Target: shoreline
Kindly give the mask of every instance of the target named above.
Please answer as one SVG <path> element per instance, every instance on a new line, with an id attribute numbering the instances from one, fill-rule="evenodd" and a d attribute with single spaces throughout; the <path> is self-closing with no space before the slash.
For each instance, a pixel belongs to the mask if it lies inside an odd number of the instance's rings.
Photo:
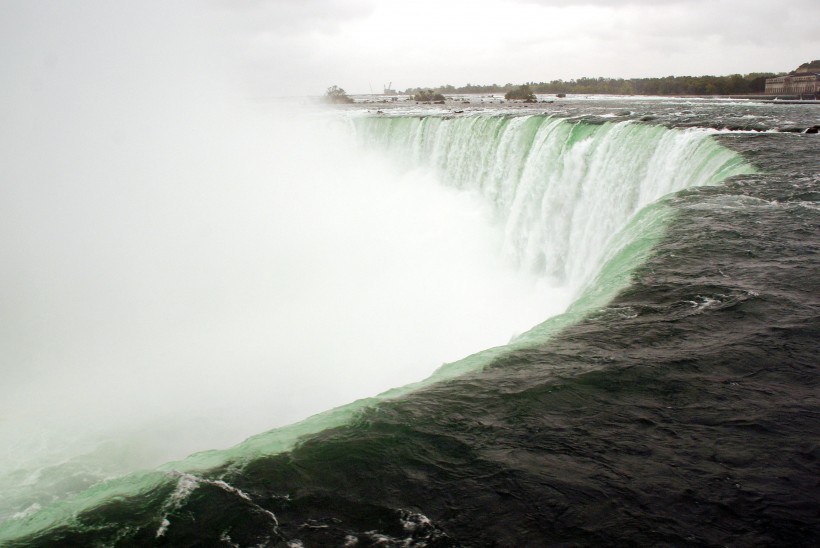
<path id="1" fill-rule="evenodd" d="M 567 94 L 561 97 L 554 94 L 535 94 L 538 100 L 534 102 L 528 102 L 504 99 L 502 94 L 477 94 L 455 94 L 445 95 L 445 101 L 415 101 L 408 95 L 354 94 L 350 96 L 355 100 L 349 106 L 368 104 L 389 106 L 410 105 L 441 106 L 450 107 L 461 104 L 467 106 L 484 105 L 531 106 L 535 107 L 546 104 L 559 104 L 564 101 L 570 101 L 574 99 L 597 100 L 617 99 L 624 100 L 668 100 L 681 99 L 685 100 L 722 101 L 736 100 L 767 104 L 811 105 L 820 103 L 820 98 L 801 99 L 796 96 L 779 96 L 762 94 L 746 95 L 731 94 L 727 95 L 638 95 L 588 94 Z"/>

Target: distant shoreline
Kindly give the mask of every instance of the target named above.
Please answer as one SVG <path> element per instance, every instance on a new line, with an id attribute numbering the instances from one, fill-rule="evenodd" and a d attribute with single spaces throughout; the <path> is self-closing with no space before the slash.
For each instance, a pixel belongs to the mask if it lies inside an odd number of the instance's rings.
<path id="1" fill-rule="evenodd" d="M 507 83 L 502 85 L 494 83 L 488 85 L 468 84 L 461 86 L 455 86 L 448 84 L 435 87 L 419 87 L 407 88 L 404 93 L 411 94 L 426 90 L 441 94 L 476 93 L 505 93 L 521 87 L 526 87 L 535 94 L 601 94 L 624 95 L 654 95 L 669 96 L 688 95 L 697 96 L 761 94 L 765 93 L 766 80 L 786 73 L 757 72 L 743 75 L 737 74 L 722 76 L 673 76 L 642 78 L 629 78 L 585 77 L 568 80 L 554 80 L 547 82 L 527 82 L 520 84 Z"/>
<path id="2" fill-rule="evenodd" d="M 681 95 L 633 94 L 626 95 L 603 93 L 574 93 L 562 95 L 545 93 L 537 93 L 538 102 L 526 102 L 504 99 L 503 94 L 497 93 L 445 93 L 445 102 L 414 101 L 411 95 L 405 94 L 390 95 L 374 94 L 351 94 L 355 104 L 374 104 L 389 105 L 408 104 L 431 105 L 476 104 L 474 103 L 516 105 L 523 106 L 528 105 L 535 106 L 560 102 L 569 99 L 585 97 L 587 98 L 608 97 L 627 99 L 656 98 L 669 99 L 728 100 L 743 100 L 774 104 L 820 104 L 820 100 L 815 97 L 802 99 L 797 95 L 745 94 L 714 94 L 710 95 L 700 94 Z"/>

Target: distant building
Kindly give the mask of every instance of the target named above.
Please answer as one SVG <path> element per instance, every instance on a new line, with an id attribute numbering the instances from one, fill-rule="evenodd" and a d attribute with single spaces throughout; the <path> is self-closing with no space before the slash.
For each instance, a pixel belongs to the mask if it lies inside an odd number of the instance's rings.
<path id="1" fill-rule="evenodd" d="M 785 76 L 766 79 L 765 89 L 765 93 L 771 95 L 817 95 L 820 90 L 820 68 L 815 65 L 819 62 L 815 61 L 811 63 L 802 65 L 796 70 Z"/>
<path id="2" fill-rule="evenodd" d="M 820 89 L 818 85 L 820 82 L 820 75 L 816 74 L 802 74 L 798 75 L 790 75 L 766 79 L 765 93 L 772 95 L 791 94 L 789 95 L 806 94 L 816 95 Z"/>

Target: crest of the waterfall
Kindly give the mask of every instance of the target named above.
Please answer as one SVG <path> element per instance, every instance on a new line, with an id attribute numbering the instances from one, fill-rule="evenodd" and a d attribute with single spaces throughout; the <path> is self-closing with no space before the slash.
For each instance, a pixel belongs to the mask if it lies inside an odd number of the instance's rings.
<path id="1" fill-rule="evenodd" d="M 611 246 L 614 236 L 643 208 L 669 193 L 693 186 L 716 184 L 734 174 L 748 172 L 749 166 L 736 154 L 720 146 L 703 129 L 677 130 L 631 122 L 595 124 L 536 115 L 476 115 L 459 117 L 423 116 L 355 117 L 352 124 L 360 140 L 368 147 L 385 149 L 404 166 L 426 166 L 435 170 L 442 184 L 480 194 L 491 206 L 504 235 L 502 252 L 515 266 L 544 278 L 552 284 L 570 288 L 576 296 L 590 282 L 605 261 L 618 251 Z"/>

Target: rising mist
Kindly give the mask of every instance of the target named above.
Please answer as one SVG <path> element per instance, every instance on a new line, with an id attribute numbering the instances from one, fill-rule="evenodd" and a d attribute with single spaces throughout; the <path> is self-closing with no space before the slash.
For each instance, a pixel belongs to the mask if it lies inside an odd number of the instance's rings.
<path id="1" fill-rule="evenodd" d="M 396 171 L 384 159 L 353 148 L 343 121 L 306 103 L 261 100 L 244 87 L 223 48 L 229 43 L 210 20 L 181 6 L 155 5 L 162 17 L 135 6 L 125 19 L 122 9 L 99 3 L 82 9 L 54 3 L 48 11 L 20 10 L 8 42 L 21 49 L 3 59 L 10 63 L 9 86 L 3 93 L 0 139 L 0 243 L 3 259 L 0 322 L 4 381 L 0 390 L 0 482 L 18 503 L 37 501 L 41 493 L 67 494 L 103 478 L 185 456 L 190 452 L 231 445 L 252 434 L 301 419 L 319 411 L 427 377 L 439 364 L 505 341 L 567 305 L 561 294 L 549 300 L 537 291 L 538 279 L 516 271 L 500 259 L 501 232 L 477 197 L 442 187 L 429 171 Z M 21 509 L 18 504 L 0 510 L 0 519 Z M 59 478 L 61 467 L 73 474 L 73 483 Z"/>

